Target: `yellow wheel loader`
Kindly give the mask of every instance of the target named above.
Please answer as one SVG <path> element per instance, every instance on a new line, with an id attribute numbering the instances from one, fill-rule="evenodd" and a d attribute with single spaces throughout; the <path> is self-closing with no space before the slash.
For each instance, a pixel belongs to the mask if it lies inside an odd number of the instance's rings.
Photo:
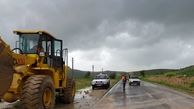
<path id="1" fill-rule="evenodd" d="M 62 48 L 63 46 L 62 40 L 59 40 L 55 38 L 50 34 L 45 31 L 36 31 L 22 30 L 18 30 L 13 32 L 18 35 L 19 35 L 19 39 L 18 44 L 17 42 L 18 47 L 11 50 L 9 46 L 0 38 L 0 98 L 7 102 L 13 102 L 17 100 L 20 100 L 24 109 L 53 109 L 55 104 L 55 98 L 59 100 L 64 103 L 72 103 L 74 99 L 75 93 L 75 82 L 73 78 L 68 76 L 68 67 L 65 63 L 63 56 L 63 51 L 66 50 Z"/>

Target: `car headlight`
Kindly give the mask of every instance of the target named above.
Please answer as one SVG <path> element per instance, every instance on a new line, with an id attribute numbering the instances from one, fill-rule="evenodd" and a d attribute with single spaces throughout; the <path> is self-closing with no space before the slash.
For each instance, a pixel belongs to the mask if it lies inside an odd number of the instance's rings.
<path id="1" fill-rule="evenodd" d="M 92 81 L 92 85 L 96 84 L 95 83 L 95 81 Z"/>
<path id="2" fill-rule="evenodd" d="M 103 81 L 103 84 L 107 84 L 109 82 L 107 81 Z"/>

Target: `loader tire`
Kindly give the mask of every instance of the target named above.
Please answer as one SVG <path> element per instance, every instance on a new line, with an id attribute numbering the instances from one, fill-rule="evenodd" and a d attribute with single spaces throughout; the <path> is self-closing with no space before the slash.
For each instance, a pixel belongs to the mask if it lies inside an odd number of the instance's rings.
<path id="1" fill-rule="evenodd" d="M 55 104 L 55 91 L 52 79 L 49 76 L 45 75 L 32 75 L 34 76 L 30 76 L 24 83 L 23 88 L 22 86 L 21 101 L 22 105 L 24 109 L 53 109 Z"/>
<path id="2" fill-rule="evenodd" d="M 67 82 L 67 86 L 65 89 L 64 87 L 63 94 L 60 98 L 62 99 L 60 99 L 62 103 L 69 104 L 73 102 L 74 100 L 76 90 L 75 87 L 75 81 L 72 79 L 68 79 Z"/>

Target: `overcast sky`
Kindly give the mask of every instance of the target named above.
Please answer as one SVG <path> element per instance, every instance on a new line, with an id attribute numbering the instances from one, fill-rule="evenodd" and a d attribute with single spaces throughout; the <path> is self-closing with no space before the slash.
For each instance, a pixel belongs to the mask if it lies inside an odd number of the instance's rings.
<path id="1" fill-rule="evenodd" d="M 17 29 L 39 29 L 47 31 L 57 38 L 64 40 L 64 46 L 70 49 L 70 57 L 75 57 L 75 68 L 83 70 L 91 70 L 91 66 L 95 64 L 95 70 L 117 70 L 128 71 L 155 68 L 179 68 L 194 64 L 194 0 L 40 0 L 0 0 L 0 8 L 1 6 L 0 15 L 1 15 L 0 22 L 0 34 L 4 40 L 6 40 L 13 48 L 17 38 L 13 34 L 12 30 Z"/>

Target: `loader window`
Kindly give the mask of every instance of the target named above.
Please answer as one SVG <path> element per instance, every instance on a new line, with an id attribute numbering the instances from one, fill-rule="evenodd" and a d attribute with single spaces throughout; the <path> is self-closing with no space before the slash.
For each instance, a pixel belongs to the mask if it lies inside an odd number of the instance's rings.
<path id="1" fill-rule="evenodd" d="M 21 43 L 19 48 L 24 52 L 22 53 L 36 53 L 36 50 L 35 49 L 38 45 L 39 38 L 38 34 L 21 34 L 20 37 L 19 42 L 20 40 L 20 44 Z"/>
<path id="2" fill-rule="evenodd" d="M 61 56 L 61 41 L 54 41 L 54 56 Z"/>
<path id="3" fill-rule="evenodd" d="M 42 41 L 43 52 L 46 52 L 46 41 Z"/>
<path id="4" fill-rule="evenodd" d="M 48 55 L 51 55 L 51 41 L 48 41 L 47 44 L 47 49 Z"/>
<path id="5" fill-rule="evenodd" d="M 62 41 L 60 40 L 55 39 L 53 42 L 53 46 L 54 44 L 53 49 L 53 53 L 52 62 L 53 60 L 52 65 L 52 66 L 58 68 L 63 68 L 63 64 L 62 51 Z"/>

